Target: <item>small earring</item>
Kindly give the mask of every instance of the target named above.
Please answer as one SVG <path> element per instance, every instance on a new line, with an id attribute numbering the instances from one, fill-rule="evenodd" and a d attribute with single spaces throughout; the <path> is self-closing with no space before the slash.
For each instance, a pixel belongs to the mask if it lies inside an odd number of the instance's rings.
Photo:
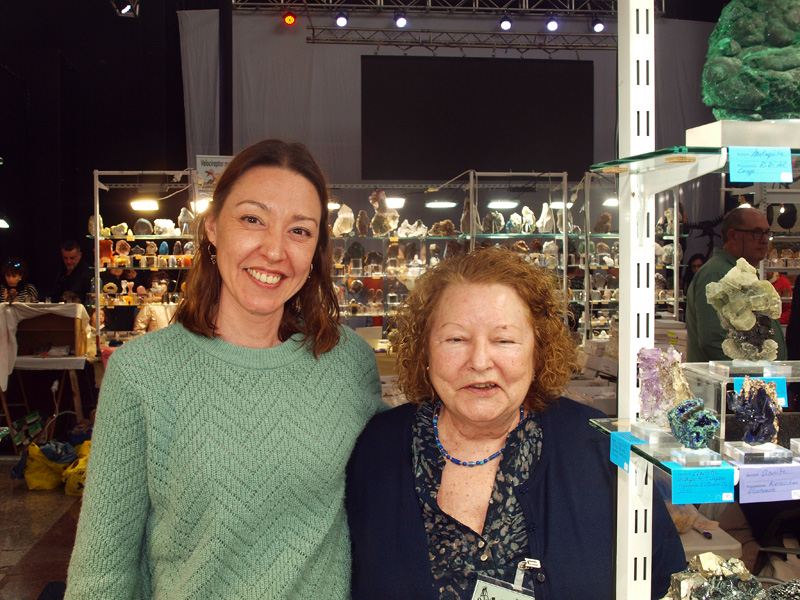
<path id="1" fill-rule="evenodd" d="M 307 278 L 308 279 L 310 280 L 312 272 L 314 267 L 313 262 L 310 266 L 309 274 Z"/>
<path id="2" fill-rule="evenodd" d="M 211 247 L 213 246 L 210 242 L 207 247 L 207 248 L 212 264 L 215 265 L 217 264 L 217 257 L 215 253 L 212 253 Z"/>

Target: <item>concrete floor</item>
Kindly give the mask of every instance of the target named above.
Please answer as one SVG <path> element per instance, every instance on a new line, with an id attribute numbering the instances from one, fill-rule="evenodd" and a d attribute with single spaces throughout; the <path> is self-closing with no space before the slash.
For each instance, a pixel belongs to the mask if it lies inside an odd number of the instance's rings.
<path id="1" fill-rule="evenodd" d="M 80 498 L 64 494 L 63 486 L 55 490 L 41 491 L 29 491 L 24 480 L 10 480 L 10 471 L 19 458 L 15 456 L 0 456 L 0 600 L 36 600 L 48 582 L 65 581 L 68 564 L 74 540 L 76 526 L 80 509 Z"/>

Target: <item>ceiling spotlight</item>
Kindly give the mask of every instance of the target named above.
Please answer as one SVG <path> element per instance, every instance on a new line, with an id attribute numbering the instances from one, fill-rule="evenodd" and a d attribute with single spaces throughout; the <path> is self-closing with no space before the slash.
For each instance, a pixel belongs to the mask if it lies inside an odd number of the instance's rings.
<path id="1" fill-rule="evenodd" d="M 500 199 L 498 200 L 492 200 L 487 204 L 487 208 L 492 209 L 497 209 L 506 210 L 516 208 L 520 202 L 513 200 Z"/>
<path id="2" fill-rule="evenodd" d="M 443 208 L 452 208 L 457 206 L 457 203 L 452 201 L 446 200 L 432 200 L 425 203 L 425 207 L 428 208 L 440 209 Z"/>
<path id="3" fill-rule="evenodd" d="M 157 200 L 148 198 L 141 198 L 143 199 L 132 200 L 130 204 L 132 209 L 136 211 L 155 211 L 159 209 L 159 204 Z"/>
<path id="4" fill-rule="evenodd" d="M 404 28 L 407 24 L 407 20 L 404 12 L 400 11 L 396 12 L 394 17 L 395 23 L 398 28 Z"/>
<path id="5" fill-rule="evenodd" d="M 286 12 L 283 16 L 283 21 L 287 26 L 291 26 L 295 25 L 296 21 L 296 17 L 294 13 L 290 11 Z"/>
<path id="6" fill-rule="evenodd" d="M 335 21 L 337 26 L 340 27 L 346 27 L 348 23 L 348 18 L 346 13 L 342 12 L 336 16 L 336 17 Z"/>
<path id="7" fill-rule="evenodd" d="M 391 208 L 397 209 L 398 208 L 403 208 L 406 200 L 404 197 L 386 197 L 386 207 Z"/>
<path id="8" fill-rule="evenodd" d="M 592 22 L 592 30 L 596 33 L 600 33 L 604 31 L 605 27 L 603 20 L 599 18 L 595 18 Z"/>
<path id="9" fill-rule="evenodd" d="M 6 229 L 10 228 L 10 223 L 7 217 L 1 213 L 0 214 L 0 228 L 5 229 Z"/>
<path id="10" fill-rule="evenodd" d="M 558 21 L 554 16 L 550 16 L 549 18 L 548 16 L 546 23 L 546 27 L 548 31 L 553 32 L 557 30 L 559 25 Z"/>
<path id="11" fill-rule="evenodd" d="M 119 16 L 128 17 L 136 17 L 138 14 L 138 0 L 111 0 L 112 5 Z"/>
<path id="12" fill-rule="evenodd" d="M 500 21 L 500 28 L 504 31 L 509 31 L 512 27 L 513 23 L 511 19 L 508 15 L 504 15 Z"/>
<path id="13" fill-rule="evenodd" d="M 612 198 L 608 198 L 603 201 L 603 206 L 618 206 L 619 204 L 618 198 L 610 197 Z"/>

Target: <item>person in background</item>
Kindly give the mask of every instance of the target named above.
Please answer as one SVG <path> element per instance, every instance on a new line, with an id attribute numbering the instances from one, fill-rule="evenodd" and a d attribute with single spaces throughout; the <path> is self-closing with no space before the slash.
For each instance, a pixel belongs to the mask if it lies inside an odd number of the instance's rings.
<path id="1" fill-rule="evenodd" d="M 712 258 L 699 269 L 688 288 L 687 295 L 686 325 L 687 331 L 687 362 L 707 362 L 711 360 L 730 360 L 722 350 L 722 342 L 727 338 L 727 332 L 722 326 L 717 312 L 706 299 L 706 288 L 709 283 L 719 281 L 733 268 L 739 258 L 743 258 L 756 269 L 769 250 L 769 235 L 770 227 L 765 215 L 758 210 L 747 206 L 741 206 L 729 212 L 724 218 L 722 224 L 723 248 L 715 248 Z M 778 345 L 777 361 L 787 360 L 787 348 L 779 320 L 772 319 L 773 338 Z"/>
<path id="2" fill-rule="evenodd" d="M 111 355 L 101 390 L 78 529 L 68 575 L 66 600 L 138 598 L 142 599 L 349 599 L 351 560 L 344 501 L 345 465 L 364 424 L 384 406 L 374 351 L 361 336 L 339 325 L 327 221 L 328 190 L 324 176 L 305 145 L 266 139 L 241 151 L 227 166 L 216 187 L 214 201 L 198 223 L 197 253 L 187 279 L 186 296 L 176 312 L 176 323 L 123 344 Z"/>
<path id="3" fill-rule="evenodd" d="M 83 261 L 79 244 L 73 240 L 67 240 L 61 244 L 61 256 L 62 264 L 51 292 L 53 302 L 65 301 L 70 302 L 75 301 L 82 303 L 86 301 L 86 295 L 91 291 L 92 271 L 90 266 Z"/>
<path id="4" fill-rule="evenodd" d="M 25 262 L 18 258 L 11 258 L 3 263 L 2 270 L 3 279 L 0 283 L 0 301 L 12 303 L 13 302 L 34 303 L 38 301 L 38 292 L 34 285 L 25 281 L 27 273 L 27 266 Z"/>
<path id="5" fill-rule="evenodd" d="M 520 572 L 527 597 L 605 600 L 614 599 L 615 485 L 608 438 L 591 426 L 590 419 L 606 417 L 600 411 L 559 396 L 576 367 L 575 350 L 563 321 L 564 309 L 557 298 L 551 276 L 511 251 L 489 248 L 447 259 L 420 277 L 397 314 L 397 383 L 410 402 L 373 417 L 360 438 L 349 463 L 346 500 L 353 550 L 353 600 L 467 600 L 476 597 L 482 577 L 513 583 L 525 558 L 540 561 L 534 568 Z M 653 500 L 652 598 L 661 598 L 669 587 L 670 575 L 685 568 L 684 548 L 659 494 Z M 589 569 L 580 577 L 578 564 Z"/>
<path id="6" fill-rule="evenodd" d="M 691 283 L 695 275 L 703 265 L 705 262 L 705 256 L 699 252 L 691 256 L 684 271 L 681 286 L 682 291 L 686 294 Z"/>
<path id="7" fill-rule="evenodd" d="M 771 272 L 767 274 L 768 279 L 782 299 L 782 312 L 779 320 L 782 325 L 786 325 L 789 323 L 791 311 L 792 285 L 788 278 L 783 273 L 775 272 Z"/>
<path id="8" fill-rule="evenodd" d="M 159 301 L 147 303 L 140 307 L 134 322 L 134 331 L 147 332 L 155 331 L 167 327 L 172 320 L 176 309 L 176 305 L 164 304 L 160 300 L 167 291 L 170 279 L 167 273 L 163 271 L 158 271 L 150 274 L 147 287 Z"/>

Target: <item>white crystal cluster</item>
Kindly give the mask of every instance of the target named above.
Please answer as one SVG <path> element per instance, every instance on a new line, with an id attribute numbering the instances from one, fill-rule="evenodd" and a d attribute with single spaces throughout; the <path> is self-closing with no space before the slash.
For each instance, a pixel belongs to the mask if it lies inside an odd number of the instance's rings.
<path id="1" fill-rule="evenodd" d="M 769 281 L 759 280 L 756 269 L 743 258 L 739 258 L 735 266 L 720 281 L 709 283 L 706 288 L 706 296 L 708 301 L 719 313 L 721 324 L 729 331 L 729 335 L 722 345 L 723 352 L 732 359 L 756 360 L 776 360 L 778 344 L 769 337 L 773 331 L 758 324 L 761 315 L 774 319 L 780 317 L 782 306 L 780 296 Z M 770 331 L 760 333 L 756 330 L 760 327 Z M 749 337 L 739 332 L 752 333 Z"/>

